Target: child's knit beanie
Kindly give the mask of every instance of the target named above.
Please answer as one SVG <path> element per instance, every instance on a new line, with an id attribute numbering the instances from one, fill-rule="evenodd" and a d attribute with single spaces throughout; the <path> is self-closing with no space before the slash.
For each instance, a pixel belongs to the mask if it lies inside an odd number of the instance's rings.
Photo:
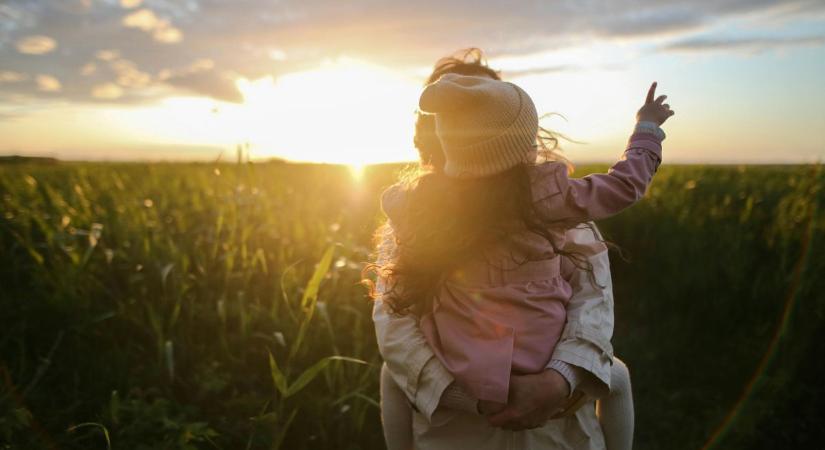
<path id="1" fill-rule="evenodd" d="M 482 77 L 447 74 L 435 82 L 426 86 L 419 99 L 419 108 L 422 112 L 435 114 L 436 131 L 446 158 L 444 173 L 449 176 L 461 178 L 483 177 L 505 171 L 519 164 L 535 162 L 536 156 L 536 137 L 538 130 L 538 119 L 535 107 L 527 93 L 514 84 Z"/>

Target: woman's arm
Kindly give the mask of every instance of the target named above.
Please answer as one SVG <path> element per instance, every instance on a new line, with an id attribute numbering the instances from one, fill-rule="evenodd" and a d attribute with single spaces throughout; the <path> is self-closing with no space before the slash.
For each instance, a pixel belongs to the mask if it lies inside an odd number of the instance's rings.
<path id="1" fill-rule="evenodd" d="M 607 247 L 601 242 L 602 238 L 594 224 L 589 223 L 567 231 L 567 242 L 564 250 L 584 254 L 593 267 L 595 284 L 591 282 L 589 273 L 583 270 L 576 270 L 570 282 L 573 289 L 573 294 L 567 306 L 567 322 L 548 366 L 560 371 L 571 384 L 578 382 L 579 386 L 571 386 L 571 391 L 577 387 L 593 397 L 601 397 L 607 394 L 610 383 L 610 369 L 613 353 L 611 342 L 614 323 L 614 308 L 610 267 Z M 572 374 L 565 373 L 559 364 L 573 366 L 572 380 L 568 377 Z"/>
<path id="2" fill-rule="evenodd" d="M 567 306 L 567 322 L 549 363 L 545 371 L 537 374 L 515 375 L 511 378 L 509 403 L 504 410 L 488 417 L 488 422 L 493 426 L 519 431 L 537 427 L 556 416 L 567 401 L 567 397 L 577 388 L 592 397 L 602 397 L 608 393 L 610 382 L 610 369 L 612 362 L 612 348 L 610 341 L 613 329 L 613 306 L 612 287 L 607 250 L 594 224 L 588 224 L 568 231 L 565 250 L 577 252 L 586 256 L 593 267 L 597 285 L 592 284 L 588 272 L 576 269 L 570 281 L 574 292 Z M 560 385 L 558 380 L 563 377 L 562 383 L 568 386 Z"/>
<path id="3" fill-rule="evenodd" d="M 435 356 L 419 327 L 417 317 L 413 315 L 394 315 L 378 296 L 374 303 L 373 318 L 379 350 L 393 379 L 404 392 L 415 408 L 429 420 L 437 407 L 448 386 L 455 380 Z M 395 257 L 395 243 L 392 229 L 387 225 L 380 231 L 381 239 L 378 250 L 378 265 L 383 264 Z M 376 291 L 381 295 L 386 289 L 386 281 L 379 278 L 376 284 Z"/>
<path id="4" fill-rule="evenodd" d="M 572 281 L 574 293 L 567 307 L 568 320 L 549 367 L 558 370 L 558 363 L 571 365 L 581 382 L 579 388 L 594 396 L 600 396 L 607 391 L 612 353 L 610 345 L 613 323 L 613 306 L 607 249 L 597 238 L 602 237 L 589 229 L 573 229 L 568 235 L 569 248 L 587 254 L 594 267 L 596 278 L 602 288 L 591 285 L 587 272 L 577 271 Z M 472 399 L 453 383 L 454 379 L 435 356 L 419 328 L 417 318 L 411 315 L 399 316 L 391 314 L 379 297 L 374 303 L 373 316 L 379 349 L 393 378 L 419 412 L 429 419 L 442 400 L 450 406 L 466 410 L 474 409 Z M 379 247 L 379 264 L 393 259 L 395 246 L 392 231 L 389 227 L 385 227 Z M 380 279 L 376 287 L 379 293 L 386 287 Z"/>

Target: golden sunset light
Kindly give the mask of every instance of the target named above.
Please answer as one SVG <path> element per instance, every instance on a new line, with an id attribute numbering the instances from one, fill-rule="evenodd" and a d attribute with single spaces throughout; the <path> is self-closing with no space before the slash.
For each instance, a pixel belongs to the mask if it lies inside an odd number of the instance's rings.
<path id="1" fill-rule="evenodd" d="M 252 81 L 241 79 L 236 82 L 244 98 L 243 104 L 236 108 L 230 107 L 218 114 L 223 116 L 228 130 L 252 143 L 254 156 L 259 157 L 281 156 L 291 160 L 356 164 L 409 160 L 416 157 L 412 146 L 412 122 L 420 83 L 379 66 L 347 58 L 326 62 L 316 69 L 287 75 L 274 79 L 268 77 Z"/>
<path id="2" fill-rule="evenodd" d="M 821 361 L 825 325 L 825 0 L 0 0 L 0 449 L 541 450 L 770 450 L 825 448 L 825 365 Z"/>
<path id="3" fill-rule="evenodd" d="M 621 9 L 594 17 L 586 8 L 570 12 L 555 4 L 542 8 L 516 3 L 508 26 L 495 25 L 498 5 L 475 9 L 464 21 L 447 27 L 445 15 L 435 21 L 423 11 L 388 4 L 386 10 L 340 9 L 338 18 L 322 5 L 235 8 L 196 0 L 187 5 L 157 0 L 118 2 L 83 0 L 59 7 L 41 0 L 23 7 L 14 2 L 2 5 L 0 16 L 8 19 L 9 26 L 0 30 L 0 129 L 0 152 L 74 159 L 141 160 L 211 160 L 241 144 L 250 146 L 250 158 L 357 164 L 413 160 L 412 129 L 417 97 L 435 59 L 470 44 L 481 46 L 493 67 L 528 90 L 541 113 L 557 113 L 543 124 L 584 144 L 565 143 L 564 148 L 574 161 L 609 161 L 620 150 L 640 92 L 655 78 L 681 103 L 685 118 L 673 127 L 670 157 L 679 162 L 811 162 L 823 158 L 823 110 L 815 105 L 825 103 L 818 79 L 823 70 L 825 45 L 819 9 L 805 15 L 805 1 L 755 7 L 749 14 L 721 11 L 712 22 L 698 12 L 678 16 L 678 5 L 664 5 L 635 15 Z M 768 131 L 777 127 L 791 129 L 791 149 L 777 154 Z M 83 21 L 105 24 L 106 46 L 78 31 Z M 493 33 L 481 33 L 473 24 L 488 24 Z M 708 109 L 722 96 L 732 101 Z M 396 33 L 375 33 L 377 24 Z M 40 130 L 49 129 L 49 140 Z"/>

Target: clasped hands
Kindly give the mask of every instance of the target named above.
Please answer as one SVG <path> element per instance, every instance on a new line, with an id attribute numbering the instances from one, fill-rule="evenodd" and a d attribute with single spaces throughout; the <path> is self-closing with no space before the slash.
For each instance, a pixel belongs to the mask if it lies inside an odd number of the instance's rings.
<path id="1" fill-rule="evenodd" d="M 486 401 L 479 401 L 478 411 L 485 416 L 491 426 L 517 431 L 541 427 L 544 423 L 563 409 L 570 396 L 570 387 L 568 383 L 560 373 L 551 368 L 535 374 L 519 375 L 513 375 L 510 381 L 508 403 L 504 404 Z"/>

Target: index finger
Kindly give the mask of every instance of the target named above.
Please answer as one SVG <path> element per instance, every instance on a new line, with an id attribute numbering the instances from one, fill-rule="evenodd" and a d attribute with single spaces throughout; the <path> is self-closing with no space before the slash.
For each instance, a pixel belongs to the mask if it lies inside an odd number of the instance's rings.
<path id="1" fill-rule="evenodd" d="M 651 103 L 654 101 L 655 91 L 657 86 L 657 82 L 654 81 L 651 85 L 647 94 L 646 101 L 646 103 Z"/>

